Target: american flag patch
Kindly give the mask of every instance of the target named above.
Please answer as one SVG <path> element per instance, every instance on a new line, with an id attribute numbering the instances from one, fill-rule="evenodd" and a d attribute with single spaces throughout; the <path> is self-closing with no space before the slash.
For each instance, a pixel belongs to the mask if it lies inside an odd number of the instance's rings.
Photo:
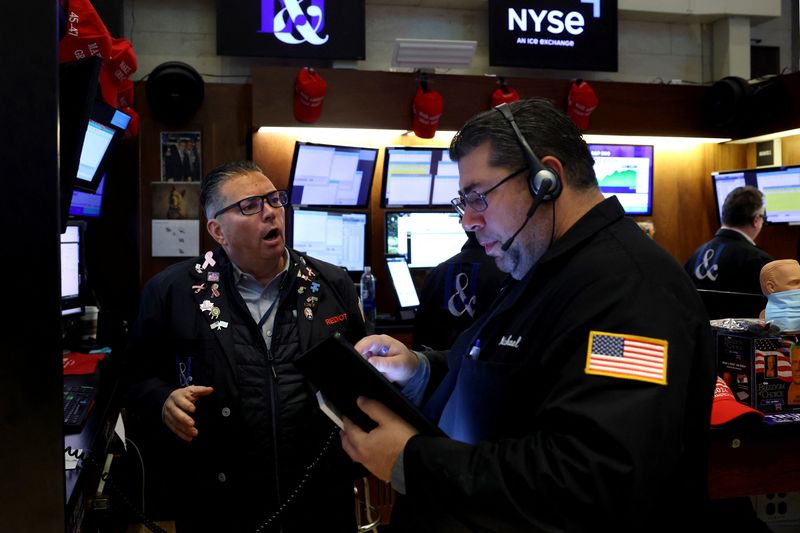
<path id="1" fill-rule="evenodd" d="M 666 378 L 668 345 L 666 340 L 656 339 L 632 335 L 590 331 L 585 372 L 591 374 L 638 380 L 662 384 L 667 384 Z"/>

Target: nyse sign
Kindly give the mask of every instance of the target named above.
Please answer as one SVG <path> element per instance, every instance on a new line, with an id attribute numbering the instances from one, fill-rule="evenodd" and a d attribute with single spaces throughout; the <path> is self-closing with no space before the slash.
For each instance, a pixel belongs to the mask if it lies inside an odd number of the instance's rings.
<path id="1" fill-rule="evenodd" d="M 617 0 L 489 0 L 490 65 L 523 66 L 548 68 L 615 71 L 617 67 Z"/>

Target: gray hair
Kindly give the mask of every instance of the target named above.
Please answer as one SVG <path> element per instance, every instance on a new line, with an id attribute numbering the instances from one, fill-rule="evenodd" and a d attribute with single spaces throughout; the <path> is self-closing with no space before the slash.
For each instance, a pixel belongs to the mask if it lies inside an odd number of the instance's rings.
<path id="1" fill-rule="evenodd" d="M 211 219 L 216 212 L 224 207 L 222 203 L 223 200 L 219 191 L 222 185 L 232 178 L 254 172 L 263 173 L 260 167 L 252 161 L 243 160 L 226 163 L 217 167 L 212 170 L 203 178 L 200 193 L 200 203 L 207 219 Z"/>

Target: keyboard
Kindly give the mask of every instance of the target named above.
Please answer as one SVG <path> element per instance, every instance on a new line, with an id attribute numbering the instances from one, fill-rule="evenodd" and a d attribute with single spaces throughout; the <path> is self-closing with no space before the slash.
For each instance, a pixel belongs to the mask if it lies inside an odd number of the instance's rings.
<path id="1" fill-rule="evenodd" d="M 68 432 L 79 432 L 82 428 L 95 402 L 96 391 L 95 387 L 90 386 L 70 385 L 64 385 L 63 390 L 64 412 L 64 429 Z"/>

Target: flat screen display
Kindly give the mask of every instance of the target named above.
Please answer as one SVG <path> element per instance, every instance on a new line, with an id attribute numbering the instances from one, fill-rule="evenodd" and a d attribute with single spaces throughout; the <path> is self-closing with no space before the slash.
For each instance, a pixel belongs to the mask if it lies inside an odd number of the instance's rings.
<path id="1" fill-rule="evenodd" d="M 83 312 L 81 297 L 81 286 L 82 282 L 81 267 L 81 226 L 70 221 L 60 237 L 60 265 L 61 287 L 61 301 L 62 315 L 69 315 Z"/>
<path id="2" fill-rule="evenodd" d="M 715 194 L 716 206 L 720 221 L 722 221 L 722 210 L 724 202 L 727 196 L 734 188 L 747 185 L 757 187 L 764 196 L 768 224 L 800 224 L 800 165 L 796 166 L 769 167 L 761 168 L 712 172 L 712 177 Z"/>
<path id="3" fill-rule="evenodd" d="M 365 58 L 365 0 L 263 0 L 259 2 L 251 0 L 217 0 L 217 53 L 221 55 L 319 59 L 344 59 L 357 60 Z"/>
<path id="4" fill-rule="evenodd" d="M 393 211 L 385 213 L 386 243 L 385 255 L 404 255 L 410 268 L 431 268 L 460 252 L 467 239 L 456 212 L 410 211 Z"/>
<path id="5" fill-rule="evenodd" d="M 78 189 L 90 192 L 95 192 L 104 174 L 106 166 L 115 144 L 121 139 L 130 120 L 130 116 L 100 101 L 96 101 L 93 105 L 90 119 L 86 130 L 74 187 Z"/>
<path id="6" fill-rule="evenodd" d="M 379 149 L 325 145 L 302 142 L 296 142 L 289 183 L 292 205 L 319 206 L 367 207 Z"/>
<path id="7" fill-rule="evenodd" d="M 755 175 L 751 171 L 743 170 L 737 170 L 733 171 L 712 172 L 712 177 L 715 194 L 716 208 L 720 224 L 722 220 L 722 211 L 725 200 L 730 192 L 735 188 L 747 185 L 755 186 Z"/>
<path id="8" fill-rule="evenodd" d="M 302 209 L 295 208 L 291 212 L 291 224 L 290 246 L 313 257 L 344 268 L 350 271 L 364 271 L 366 248 L 366 231 L 367 213 Z"/>
<path id="9" fill-rule="evenodd" d="M 757 187 L 761 190 L 764 195 L 765 204 L 767 215 L 767 222 L 772 223 L 800 224 L 800 166 L 755 170 Z"/>
<path id="10" fill-rule="evenodd" d="M 618 43 L 617 0 L 538 0 L 534 2 L 518 0 L 490 0 L 488 4 L 489 44 L 489 63 L 493 66 L 505 66 L 595 71 L 618 71 Z"/>
<path id="11" fill-rule="evenodd" d="M 68 215 L 81 218 L 98 218 L 101 214 L 103 194 L 106 177 L 104 175 L 95 193 L 91 193 L 75 190 L 73 192 Z"/>
<path id="12" fill-rule="evenodd" d="M 400 307 L 402 309 L 414 309 L 419 306 L 420 301 L 408 265 L 404 256 L 388 256 L 386 259 L 391 282 Z"/>
<path id="13" fill-rule="evenodd" d="M 589 148 L 594 161 L 594 168 L 600 190 L 606 198 L 615 194 L 628 215 L 651 215 L 653 199 L 653 145 L 589 144 Z"/>
<path id="14" fill-rule="evenodd" d="M 458 195 L 458 165 L 450 159 L 448 147 L 387 147 L 385 153 L 382 186 L 382 207 L 432 206 L 450 206 L 450 201 Z"/>

